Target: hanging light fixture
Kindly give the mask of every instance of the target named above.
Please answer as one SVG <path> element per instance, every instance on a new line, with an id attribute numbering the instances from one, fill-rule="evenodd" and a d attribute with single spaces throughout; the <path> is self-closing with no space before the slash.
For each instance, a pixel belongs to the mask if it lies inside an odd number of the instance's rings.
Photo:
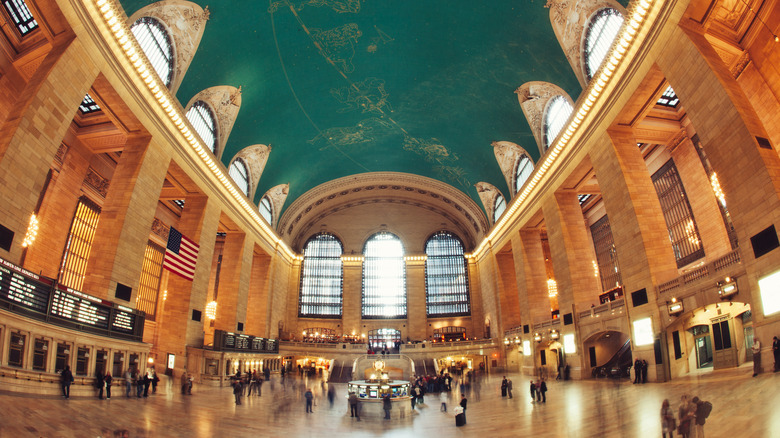
<path id="1" fill-rule="evenodd" d="M 216 301 L 212 301 L 207 304 L 206 309 L 206 317 L 212 320 L 216 319 L 216 315 L 217 303 Z"/>

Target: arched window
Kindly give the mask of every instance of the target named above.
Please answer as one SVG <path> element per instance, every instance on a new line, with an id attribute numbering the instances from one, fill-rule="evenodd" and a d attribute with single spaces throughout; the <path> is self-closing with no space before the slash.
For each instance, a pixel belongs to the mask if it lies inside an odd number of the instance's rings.
<path id="1" fill-rule="evenodd" d="M 506 201 L 502 195 L 498 194 L 495 199 L 494 203 L 493 216 L 493 221 L 496 222 L 504 212 L 506 208 Z"/>
<path id="2" fill-rule="evenodd" d="M 527 155 L 524 154 L 519 158 L 515 174 L 515 186 L 516 192 L 519 192 L 520 190 L 531 175 L 533 171 L 533 163 Z"/>
<path id="3" fill-rule="evenodd" d="M 462 316 L 470 314 L 468 279 L 467 268 L 463 245 L 459 239 L 451 233 L 441 230 L 429 238 L 425 245 L 425 252 L 427 256 L 425 268 L 427 316 L 431 317 Z"/>
<path id="4" fill-rule="evenodd" d="M 141 17 L 131 26 L 131 30 L 143 51 L 161 80 L 162 80 L 166 87 L 170 87 L 173 77 L 173 52 L 171 39 L 165 28 L 157 19 L 150 17 Z"/>
<path id="5" fill-rule="evenodd" d="M 589 23 L 585 34 L 584 49 L 585 70 L 587 80 L 592 79 L 606 57 L 623 23 L 624 19 L 618 10 L 611 8 L 604 8 L 595 13 Z"/>
<path id="6" fill-rule="evenodd" d="M 402 243 L 398 237 L 388 232 L 380 232 L 369 238 L 365 245 L 364 252 L 362 295 L 362 317 L 367 319 L 372 318 L 405 318 L 407 311 L 406 286 L 404 254 Z"/>
<path id="7" fill-rule="evenodd" d="M 266 221 L 269 225 L 273 225 L 273 210 L 271 202 L 268 196 L 264 196 L 261 200 L 259 204 L 259 211 L 261 215 Z"/>
<path id="8" fill-rule="evenodd" d="M 247 166 L 242 159 L 238 158 L 232 162 L 229 170 L 229 174 L 238 187 L 245 195 L 249 196 L 249 183 Z"/>
<path id="9" fill-rule="evenodd" d="M 216 153 L 216 122 L 211 110 L 205 102 L 198 100 L 190 107 L 185 116 L 190 122 L 205 144 L 215 155 Z"/>
<path id="10" fill-rule="evenodd" d="M 550 100 L 544 116 L 543 137 L 545 151 L 549 148 L 560 133 L 570 116 L 573 110 L 572 105 L 567 101 L 565 97 L 558 95 Z"/>
<path id="11" fill-rule="evenodd" d="M 307 241 L 304 247 L 300 288 L 299 317 L 340 317 L 342 313 L 342 295 L 343 271 L 341 257 L 343 250 L 342 244 L 334 235 L 327 233 L 322 233 L 314 236 Z"/>

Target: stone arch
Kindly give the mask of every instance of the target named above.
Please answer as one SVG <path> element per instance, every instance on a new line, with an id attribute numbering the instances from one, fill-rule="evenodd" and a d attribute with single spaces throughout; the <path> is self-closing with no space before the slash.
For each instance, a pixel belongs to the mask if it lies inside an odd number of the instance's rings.
<path id="1" fill-rule="evenodd" d="M 236 159 L 241 159 L 246 165 L 248 169 L 249 187 L 249 193 L 248 197 L 251 201 L 254 199 L 259 181 L 271 151 L 271 147 L 261 144 L 257 144 L 245 148 L 239 151 L 232 159 L 228 167 L 229 169 Z"/>
<path id="2" fill-rule="evenodd" d="M 201 101 L 207 104 L 215 117 L 216 127 L 215 155 L 218 161 L 221 160 L 223 152 L 241 105 L 241 87 L 237 88 L 230 86 L 215 86 L 204 90 L 192 97 L 185 108 L 185 114 L 195 102 Z"/>
<path id="3" fill-rule="evenodd" d="M 492 225 L 494 222 L 495 201 L 498 196 L 503 196 L 498 188 L 493 185 L 486 182 L 477 182 L 475 186 L 488 218 L 488 219 Z"/>
<path id="4" fill-rule="evenodd" d="M 135 12 L 127 21 L 129 27 L 141 17 L 151 17 L 156 19 L 165 27 L 172 42 L 175 64 L 173 68 L 173 76 L 170 87 L 171 94 L 175 95 L 196 52 L 204 32 L 206 22 L 209 18 L 209 11 L 207 6 L 205 10 L 193 2 L 182 0 L 162 0 L 144 7 Z"/>
<path id="5" fill-rule="evenodd" d="M 515 187 L 516 178 L 515 177 L 519 160 L 524 154 L 533 163 L 531 156 L 524 148 L 514 143 L 506 141 L 496 141 L 491 144 L 494 148 L 494 154 L 510 190 L 511 195 L 507 202 L 516 195 L 520 187 Z"/>
<path id="6" fill-rule="evenodd" d="M 545 6 L 550 9 L 550 21 L 557 39 L 581 86 L 585 88 L 588 82 L 583 61 L 584 38 L 586 31 L 586 27 L 595 13 L 604 8 L 610 8 L 618 10 L 625 18 L 627 14 L 626 9 L 615 0 L 549 0 Z"/>
<path id="7" fill-rule="evenodd" d="M 536 141 L 541 157 L 545 154 L 543 135 L 544 116 L 550 101 L 556 96 L 561 95 L 574 107 L 574 102 L 568 94 L 560 87 L 551 83 L 540 81 L 529 81 L 518 88 L 514 91 L 518 96 L 519 102 Z"/>
<path id="8" fill-rule="evenodd" d="M 289 184 L 280 184 L 269 189 L 262 197 L 268 197 L 272 206 L 272 215 L 273 223 L 271 224 L 272 228 L 275 228 L 280 216 L 279 214 L 286 200 L 289 190 Z"/>

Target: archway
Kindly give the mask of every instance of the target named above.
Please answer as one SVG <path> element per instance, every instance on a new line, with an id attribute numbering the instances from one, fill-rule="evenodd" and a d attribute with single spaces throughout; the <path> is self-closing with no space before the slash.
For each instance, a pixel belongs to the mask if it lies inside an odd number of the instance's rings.
<path id="1" fill-rule="evenodd" d="M 629 376 L 629 371 L 632 364 L 632 359 L 630 338 L 628 334 L 613 330 L 606 330 L 592 334 L 582 343 L 586 354 L 585 360 L 591 370 L 591 376 L 596 378 L 603 377 L 620 378 Z"/>

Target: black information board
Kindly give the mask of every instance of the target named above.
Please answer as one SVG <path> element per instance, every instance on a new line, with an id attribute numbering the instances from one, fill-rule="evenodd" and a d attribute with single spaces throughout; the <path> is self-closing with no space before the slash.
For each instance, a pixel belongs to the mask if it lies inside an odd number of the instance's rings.
<path id="1" fill-rule="evenodd" d="M 101 300 L 76 291 L 69 288 L 64 291 L 61 285 L 54 292 L 51 310 L 51 315 L 86 325 L 92 326 L 103 329 L 108 329 L 110 312 L 110 307 L 103 305 Z"/>
<path id="2" fill-rule="evenodd" d="M 237 334 L 220 330 L 215 330 L 213 348 L 217 351 L 225 350 L 247 352 L 278 352 L 278 345 L 277 341 L 248 335 Z"/>
<path id="3" fill-rule="evenodd" d="M 0 298 L 18 306 L 37 312 L 46 313 L 51 290 L 51 282 L 32 273 L 7 262 L 4 260 L 0 260 Z"/>
<path id="4" fill-rule="evenodd" d="M 50 323 L 76 329 L 94 332 L 105 336 L 141 340 L 143 335 L 144 321 L 143 312 L 94 297 L 60 284 L 55 285 L 55 281 L 35 274 L 0 258 L 0 305 L 12 311 L 20 312 Z"/>

